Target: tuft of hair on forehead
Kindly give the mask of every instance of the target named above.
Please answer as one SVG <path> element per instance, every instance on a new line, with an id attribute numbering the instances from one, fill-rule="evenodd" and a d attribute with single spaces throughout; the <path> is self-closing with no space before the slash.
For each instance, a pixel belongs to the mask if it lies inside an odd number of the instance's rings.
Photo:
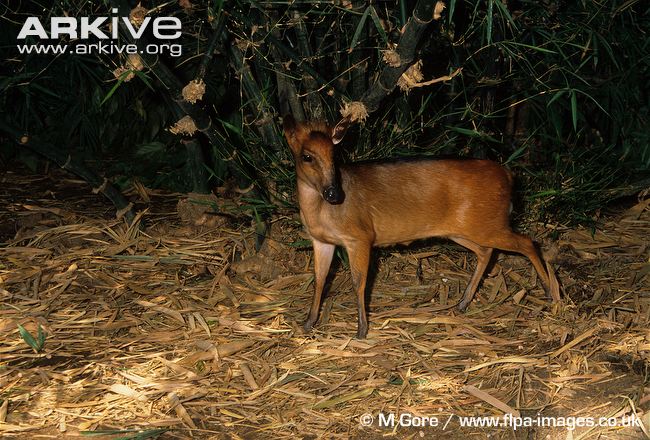
<path id="1" fill-rule="evenodd" d="M 331 142 L 331 136 L 321 131 L 310 131 L 308 135 L 309 139 L 313 141 L 324 141 Z"/>
<path id="2" fill-rule="evenodd" d="M 302 129 L 311 136 L 321 134 L 330 139 L 331 133 L 331 129 L 328 124 L 324 121 L 310 121 L 302 123 Z"/>

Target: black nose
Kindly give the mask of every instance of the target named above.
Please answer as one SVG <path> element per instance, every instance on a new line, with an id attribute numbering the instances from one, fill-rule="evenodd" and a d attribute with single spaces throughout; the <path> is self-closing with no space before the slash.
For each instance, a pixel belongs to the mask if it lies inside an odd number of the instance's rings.
<path id="1" fill-rule="evenodd" d="M 328 202 L 332 204 L 337 204 L 341 202 L 341 191 L 338 187 L 334 186 L 330 186 L 326 188 L 325 188 L 323 192 L 323 198 Z"/>

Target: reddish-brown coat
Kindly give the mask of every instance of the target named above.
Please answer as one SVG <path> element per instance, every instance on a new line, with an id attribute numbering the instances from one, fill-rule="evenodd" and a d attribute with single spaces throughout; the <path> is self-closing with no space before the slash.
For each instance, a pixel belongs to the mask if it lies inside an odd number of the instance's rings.
<path id="1" fill-rule="evenodd" d="M 509 226 L 512 180 L 510 172 L 497 163 L 486 160 L 435 160 L 429 159 L 376 163 L 360 163 L 338 166 L 335 161 L 334 148 L 344 134 L 348 121 L 343 119 L 334 129 L 320 122 L 297 123 L 289 115 L 284 122 L 284 131 L 295 160 L 301 218 L 314 243 L 316 283 L 313 303 L 305 327 L 308 331 L 317 320 L 324 283 L 336 244 L 345 247 L 348 253 L 359 306 L 358 337 L 363 338 L 368 330 L 365 308 L 365 287 L 371 247 L 401 243 L 431 237 L 447 237 L 475 252 L 478 258 L 477 267 L 458 307 L 463 310 L 472 298 L 494 248 L 522 253 L 530 259 L 545 286 L 549 287 L 549 276 L 529 238 L 513 232 Z M 324 189 L 332 185 L 342 188 L 344 197 L 341 203 L 328 203 L 323 196 Z M 559 293 L 551 292 L 555 300 L 559 298 Z"/>

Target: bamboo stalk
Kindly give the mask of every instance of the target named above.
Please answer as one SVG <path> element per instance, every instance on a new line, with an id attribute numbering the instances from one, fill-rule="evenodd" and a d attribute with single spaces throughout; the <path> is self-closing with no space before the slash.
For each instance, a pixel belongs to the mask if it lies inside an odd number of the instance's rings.
<path id="1" fill-rule="evenodd" d="M 213 59 L 214 53 L 221 39 L 222 34 L 225 27 L 226 18 L 225 14 L 221 11 L 213 26 L 213 32 L 207 44 L 206 49 L 195 77 L 197 80 L 204 78 L 210 63 Z"/>
<path id="2" fill-rule="evenodd" d="M 250 68 L 245 62 L 243 53 L 234 43 L 230 48 L 236 71 L 239 75 L 243 90 L 251 110 L 255 116 L 259 131 L 265 144 L 272 146 L 275 150 L 279 149 L 282 144 L 281 138 L 277 131 L 273 116 L 273 111 L 264 98 L 260 89 L 252 73 Z"/>
<path id="3" fill-rule="evenodd" d="M 178 112 L 190 116 L 193 120 L 198 130 L 206 136 L 211 144 L 217 145 L 219 149 L 230 154 L 234 153 L 230 144 L 224 142 L 224 138 L 213 124 L 211 118 L 201 106 L 187 102 L 183 97 L 181 92 L 184 85 L 158 56 L 150 55 L 143 50 L 143 46 L 147 44 L 146 38 L 134 40 L 129 32 L 121 32 L 122 37 L 131 44 L 136 44 L 140 50 L 140 55 L 143 61 L 154 74 L 158 80 L 162 82 L 173 101 L 178 108 Z M 230 173 L 237 180 L 240 187 L 250 186 L 251 177 L 256 175 L 255 171 L 244 164 L 235 165 L 234 161 L 228 161 L 227 166 Z M 111 6 L 120 9 L 122 15 L 128 15 L 117 0 L 111 0 Z M 264 198 L 257 189 L 254 189 L 254 197 Z M 223 41 L 223 31 L 213 38 Z M 215 23 L 215 33 L 220 29 L 219 24 Z"/>
<path id="4" fill-rule="evenodd" d="M 38 154 L 43 156 L 54 162 L 62 168 L 75 174 L 90 184 L 93 188 L 93 192 L 100 192 L 113 203 L 118 212 L 118 216 L 123 215 L 130 226 L 135 218 L 135 213 L 132 205 L 108 179 L 100 176 L 94 171 L 87 166 L 80 160 L 66 153 L 59 148 L 49 143 L 38 140 L 24 134 L 18 128 L 8 125 L 5 121 L 8 119 L 3 115 L 0 119 L 0 129 L 9 134 L 14 141 L 18 144 L 26 147 Z"/>
<path id="5" fill-rule="evenodd" d="M 296 88 L 292 82 L 283 71 L 284 69 L 282 65 L 284 60 L 279 50 L 275 45 L 270 45 L 271 54 L 274 61 L 273 70 L 275 73 L 278 90 L 278 98 L 282 115 L 290 113 L 298 120 L 301 121 L 305 119 L 304 109 L 298 98 Z M 279 39 L 280 37 L 278 27 L 274 26 L 270 29 L 270 33 L 274 38 Z M 268 13 L 272 15 L 273 11 Z"/>
<path id="6" fill-rule="evenodd" d="M 351 95 L 354 100 L 356 100 L 360 98 L 366 89 L 366 78 L 365 74 L 367 65 L 363 60 L 364 56 L 362 50 L 355 48 L 351 48 L 350 60 L 351 76 L 350 85 Z M 353 10 L 357 11 L 363 9 L 365 2 L 358 0 L 354 0 L 352 3 Z M 356 29 L 359 25 L 360 21 L 360 17 L 356 16 L 352 26 Z"/>
<path id="7" fill-rule="evenodd" d="M 304 86 L 308 103 L 308 109 L 311 119 L 323 119 L 325 115 L 324 109 L 319 95 L 314 93 L 318 88 L 318 81 L 313 77 L 307 74 L 303 74 L 302 83 Z M 293 18 L 296 23 L 295 32 L 296 32 L 298 47 L 303 60 L 311 59 L 312 53 L 307 34 L 307 30 L 301 15 L 298 11 L 293 11 Z"/>
<path id="8" fill-rule="evenodd" d="M 419 0 L 416 5 L 413 12 L 404 29 L 396 50 L 399 55 L 401 62 L 399 66 L 394 67 L 386 65 L 372 86 L 364 94 L 361 99 L 368 113 L 376 111 L 379 107 L 380 102 L 393 90 L 398 80 L 414 60 L 416 47 L 423 33 L 427 27 L 434 19 L 434 9 L 439 2 Z"/>
<path id="9" fill-rule="evenodd" d="M 202 194 L 209 194 L 210 192 L 208 182 L 209 178 L 205 164 L 205 160 L 203 154 L 200 144 L 194 138 L 189 140 L 183 141 L 188 155 L 187 165 L 191 180 L 193 189 L 192 192 Z"/>

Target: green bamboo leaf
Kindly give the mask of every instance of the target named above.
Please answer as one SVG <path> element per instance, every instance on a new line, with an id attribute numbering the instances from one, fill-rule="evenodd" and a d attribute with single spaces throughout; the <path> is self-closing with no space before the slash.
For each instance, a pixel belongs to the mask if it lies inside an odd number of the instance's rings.
<path id="1" fill-rule="evenodd" d="M 593 50 L 593 56 L 592 54 L 591 58 L 593 61 L 593 68 L 596 69 L 598 68 L 598 63 L 600 58 L 599 53 L 600 53 L 599 42 L 598 38 L 595 35 L 595 33 L 592 33 L 590 37 L 590 38 L 592 42 Z M 616 63 L 614 60 L 614 65 L 616 65 Z"/>
<path id="2" fill-rule="evenodd" d="M 352 40 L 349 50 L 351 52 L 357 44 L 359 38 L 364 26 L 368 16 L 370 12 L 370 7 L 368 7 L 364 12 L 358 24 L 354 34 Z"/>
<path id="3" fill-rule="evenodd" d="M 335 254 L 340 262 L 341 262 L 346 269 L 350 267 L 349 262 L 349 257 L 346 250 L 345 249 L 341 247 L 337 247 L 335 251 Z"/>
<path id="4" fill-rule="evenodd" d="M 0 78 L 0 91 L 4 92 L 7 88 L 16 84 L 24 81 L 28 82 L 35 75 L 32 73 L 23 73 L 21 74 L 17 74 L 9 76 L 5 78 Z M 48 92 L 51 93 L 53 92 Z"/>
<path id="5" fill-rule="evenodd" d="M 237 135 L 240 136 L 242 135 L 242 132 L 240 128 L 228 122 L 221 119 L 218 119 L 219 121 L 223 126 L 231 131 Z"/>
<path id="6" fill-rule="evenodd" d="M 571 109 L 573 126 L 575 131 L 577 132 L 577 96 L 574 90 L 571 90 L 570 93 Z"/>
<path id="7" fill-rule="evenodd" d="M 141 71 L 135 70 L 134 72 L 137 77 L 152 91 L 156 91 L 151 84 L 147 75 Z"/>
<path id="8" fill-rule="evenodd" d="M 116 83 L 102 100 L 99 105 L 101 107 L 115 92 L 118 88 L 126 79 L 129 74 L 132 73 L 144 82 L 144 83 L 151 91 L 155 91 L 150 82 L 147 76 L 142 72 L 135 70 L 127 70 L 121 74 Z"/>
<path id="9" fill-rule="evenodd" d="M 513 30 L 514 31 L 518 31 L 518 30 L 517 26 L 507 8 L 506 4 L 500 0 L 496 0 L 496 4 L 502 15 L 506 17 L 507 20 L 510 24 Z"/>
<path id="10" fill-rule="evenodd" d="M 455 10 L 456 0 L 451 0 L 449 1 L 448 12 L 448 22 L 450 26 L 451 26 L 454 13 Z"/>
<path id="11" fill-rule="evenodd" d="M 18 326 L 19 332 L 22 338 L 28 345 L 34 349 L 37 345 L 36 341 L 33 337 L 22 325 L 18 324 Z"/>
<path id="12" fill-rule="evenodd" d="M 513 161 L 522 155 L 524 151 L 528 148 L 528 145 L 524 143 L 524 144 L 511 154 L 505 162 L 505 164 L 507 164 Z"/>
<path id="13" fill-rule="evenodd" d="M 403 27 L 405 25 L 407 21 L 406 2 L 405 0 L 399 0 L 400 12 L 400 22 Z M 455 3 L 455 0 L 451 0 L 452 3 Z"/>
<path id="14" fill-rule="evenodd" d="M 491 44 L 492 40 L 493 17 L 493 6 L 494 0 L 488 0 L 487 20 L 486 38 L 487 44 Z"/>
<path id="15" fill-rule="evenodd" d="M 35 82 L 31 82 L 33 83 L 30 83 L 30 87 L 31 87 L 43 93 L 43 94 L 51 96 L 58 99 L 62 99 L 61 95 L 55 93 L 51 90 L 47 88 L 42 86 Z"/>
<path id="16" fill-rule="evenodd" d="M 564 90 L 559 90 L 558 93 L 557 91 L 549 101 L 547 105 L 547 107 L 564 95 L 566 91 Z"/>
<path id="17" fill-rule="evenodd" d="M 581 90 L 577 89 L 574 90 L 574 91 L 584 96 L 590 100 L 604 113 L 608 116 L 610 116 L 609 114 L 595 98 L 589 94 Z"/>
<path id="18" fill-rule="evenodd" d="M 311 247 L 312 245 L 312 240 L 302 239 L 301 240 L 297 240 L 288 244 L 288 246 L 298 248 Z"/>
<path id="19" fill-rule="evenodd" d="M 492 142 L 500 142 L 493 137 L 481 132 L 474 130 L 467 129 L 460 127 L 449 127 L 450 130 L 467 136 L 472 137 L 488 140 Z"/>
<path id="20" fill-rule="evenodd" d="M 106 436 L 121 435 L 121 437 L 112 437 L 117 440 L 141 440 L 158 437 L 164 433 L 171 430 L 167 428 L 159 428 L 161 429 L 138 430 L 107 430 L 85 431 L 81 431 L 81 435 L 89 437 L 96 436 Z"/>
<path id="21" fill-rule="evenodd" d="M 549 54 L 557 54 L 558 52 L 552 50 L 537 46 L 511 41 L 503 41 L 501 42 L 495 43 L 499 46 L 507 47 L 508 46 L 517 46 L 526 48 L 544 53 Z"/>
<path id="22" fill-rule="evenodd" d="M 450 127 L 451 130 L 464 135 L 472 137 L 480 137 L 481 135 L 478 131 L 474 130 L 467 129 L 460 127 Z"/>
<path id="23" fill-rule="evenodd" d="M 38 328 L 37 341 L 40 348 L 44 347 L 46 336 L 41 326 L 39 324 Z"/>
<path id="24" fill-rule="evenodd" d="M 124 82 L 126 78 L 129 74 L 135 72 L 131 70 L 126 70 L 128 71 L 124 71 L 119 77 L 118 80 L 114 86 L 113 86 L 102 100 L 99 105 L 101 107 L 107 100 L 111 98 L 111 97 L 122 83 Z"/>
<path id="25" fill-rule="evenodd" d="M 422 385 L 428 383 L 428 379 L 420 378 L 416 379 L 411 377 L 408 381 L 410 385 Z M 400 377 L 398 376 L 394 376 L 389 379 L 388 383 L 391 385 L 402 385 L 404 384 L 404 380 Z"/>
<path id="26" fill-rule="evenodd" d="M 531 195 L 530 198 L 533 199 L 542 197 L 558 195 L 559 191 L 552 189 L 547 190 L 541 191 Z"/>
<path id="27" fill-rule="evenodd" d="M 259 252 L 261 248 L 266 237 L 268 227 L 265 221 L 264 222 L 257 209 L 253 207 L 255 222 L 256 222 L 255 231 L 255 241 L 254 245 L 257 252 Z"/>
<path id="28" fill-rule="evenodd" d="M 166 147 L 165 143 L 159 142 L 155 142 L 155 141 L 135 146 L 135 154 L 139 156 L 143 156 L 160 155 L 165 151 Z"/>
<path id="29" fill-rule="evenodd" d="M 312 409 L 322 409 L 329 408 L 348 401 L 361 398 L 365 398 L 369 396 L 374 392 L 374 388 L 367 388 L 355 392 L 331 398 L 320 402 L 314 405 Z"/>
<path id="30" fill-rule="evenodd" d="M 308 377 L 308 375 L 304 373 L 293 373 L 295 374 L 290 374 L 288 375 L 278 383 L 278 386 L 282 386 L 296 381 L 302 379 L 306 377 Z"/>
<path id="31" fill-rule="evenodd" d="M 379 17 L 376 12 L 376 11 L 373 6 L 369 6 L 370 12 L 371 17 L 377 29 L 385 44 L 388 44 L 388 38 L 384 30 Z"/>
<path id="32" fill-rule="evenodd" d="M 45 336 L 39 323 L 38 328 L 38 337 L 37 335 L 38 340 L 33 337 L 22 325 L 18 324 L 19 333 L 24 341 L 37 353 L 41 351 L 44 345 L 45 340 Z"/>
<path id="33" fill-rule="evenodd" d="M 608 41 L 601 35 L 595 32 L 594 34 L 599 45 L 605 48 L 605 52 L 609 55 L 609 61 L 617 68 L 615 69 L 620 69 L 620 67 L 616 57 L 614 54 L 614 51 Z"/>

